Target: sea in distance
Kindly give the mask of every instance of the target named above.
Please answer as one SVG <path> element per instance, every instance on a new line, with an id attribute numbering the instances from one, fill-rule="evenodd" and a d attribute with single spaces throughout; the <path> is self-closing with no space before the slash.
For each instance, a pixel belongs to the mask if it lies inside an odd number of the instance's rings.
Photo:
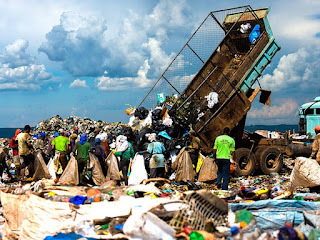
<path id="1" fill-rule="evenodd" d="M 282 124 L 280 125 L 253 125 L 245 126 L 245 129 L 250 132 L 253 132 L 257 130 L 263 130 L 274 131 L 276 130 L 280 132 L 285 132 L 289 130 L 292 132 L 293 128 L 297 134 L 298 132 L 298 125 L 288 125 Z M 0 128 L 0 138 L 11 138 L 14 136 L 16 128 Z M 22 130 L 23 130 L 23 128 L 19 128 Z"/>

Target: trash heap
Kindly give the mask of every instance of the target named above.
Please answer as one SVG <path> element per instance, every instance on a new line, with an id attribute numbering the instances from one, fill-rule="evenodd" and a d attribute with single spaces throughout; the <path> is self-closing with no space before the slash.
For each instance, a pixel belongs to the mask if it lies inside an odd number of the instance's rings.
<path id="1" fill-rule="evenodd" d="M 304 235 L 316 240 L 319 235 L 320 209 L 320 196 L 318 186 L 320 186 L 320 166 L 313 160 L 306 158 L 286 159 L 285 167 L 280 174 L 239 177 L 232 175 L 228 191 L 219 190 L 216 185 L 217 167 L 211 158 L 201 153 L 199 157 L 197 166 L 193 166 L 186 147 L 190 140 L 187 134 L 190 129 L 179 118 L 170 116 L 166 107 L 160 107 L 148 112 L 142 108 L 136 110 L 130 119 L 129 124 L 103 122 L 71 116 L 65 119 L 58 116 L 40 122 L 33 130 L 33 136 L 45 132 L 49 137 L 62 128 L 71 135 L 85 133 L 92 137 L 98 136 L 110 143 L 110 148 L 114 149 L 117 136 L 124 135 L 132 142 L 137 153 L 131 163 L 128 187 L 121 184 L 122 173 L 119 169 L 117 156 L 111 151 L 106 160 L 108 170 L 106 175 L 102 174 L 101 166 L 90 152 L 90 160 L 93 183 L 85 186 L 77 186 L 78 181 L 77 177 L 67 173 L 61 176 L 58 182 L 54 181 L 49 168 L 44 162 L 39 152 L 35 152 L 37 169 L 32 182 L 23 181 L 19 182 L 1 181 L 0 188 L 1 209 L 0 230 L 4 239 L 60 239 L 64 238 L 77 239 L 84 237 L 88 239 L 296 239 L 305 239 Z M 168 151 L 169 167 L 166 178 L 148 179 L 146 158 L 138 152 L 145 148 L 150 133 L 155 133 L 162 138 Z M 75 159 L 71 157 L 70 162 L 76 163 Z M 10 154 L 6 160 L 10 160 Z"/>

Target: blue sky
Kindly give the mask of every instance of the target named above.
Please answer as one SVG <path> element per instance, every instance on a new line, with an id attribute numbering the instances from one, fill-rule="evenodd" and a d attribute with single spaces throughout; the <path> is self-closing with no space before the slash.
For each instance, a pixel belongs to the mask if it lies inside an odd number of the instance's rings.
<path id="1" fill-rule="evenodd" d="M 268 18 L 275 37 L 282 47 L 266 70 L 260 80 L 262 87 L 273 91 L 270 108 L 254 102 L 247 119 L 247 124 L 298 124 L 298 108 L 302 103 L 313 100 L 316 96 L 320 96 L 320 80 L 319 76 L 320 62 L 320 1 L 314 0 L 279 1 L 189 0 L 120 0 L 116 1 L 106 0 L 64 0 L 59 1 L 13 0 L 1 0 L 0 5 L 0 109 L 0 127 L 21 127 L 27 124 L 34 125 L 40 121 L 58 114 L 64 118 L 73 115 L 111 122 L 118 121 L 127 122 L 128 118 L 123 111 L 128 107 L 124 104 L 138 105 L 149 88 L 158 78 L 204 18 L 212 11 L 246 5 L 250 5 L 254 8 L 271 7 Z"/>

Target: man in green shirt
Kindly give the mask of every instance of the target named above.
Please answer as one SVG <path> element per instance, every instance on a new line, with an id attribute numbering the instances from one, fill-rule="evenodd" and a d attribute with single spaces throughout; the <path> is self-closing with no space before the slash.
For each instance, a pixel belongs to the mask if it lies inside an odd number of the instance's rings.
<path id="1" fill-rule="evenodd" d="M 234 156 L 235 148 L 235 143 L 234 139 L 229 136 L 230 130 L 227 126 L 223 131 L 223 135 L 217 137 L 215 141 L 214 146 L 213 156 L 215 160 L 218 167 L 217 178 L 217 183 L 219 187 L 221 184 L 222 179 L 223 179 L 222 188 L 222 190 L 228 190 L 228 187 L 230 175 L 230 161 L 231 153 L 234 160 Z"/>
<path id="2" fill-rule="evenodd" d="M 89 144 L 87 141 L 87 136 L 86 134 L 82 134 L 80 137 L 80 141 L 76 143 L 72 152 L 74 153 L 78 162 L 78 165 L 79 177 L 81 176 L 89 160 L 89 151 L 91 148 L 90 142 Z"/>
<path id="3" fill-rule="evenodd" d="M 67 156 L 69 149 L 70 142 L 68 138 L 64 136 L 64 131 L 63 129 L 59 129 L 58 134 L 59 132 L 59 136 L 53 139 L 52 144 L 52 148 L 56 153 L 59 152 L 60 154 L 60 158 L 59 158 L 63 171 L 66 167 L 68 162 L 67 160 Z"/>

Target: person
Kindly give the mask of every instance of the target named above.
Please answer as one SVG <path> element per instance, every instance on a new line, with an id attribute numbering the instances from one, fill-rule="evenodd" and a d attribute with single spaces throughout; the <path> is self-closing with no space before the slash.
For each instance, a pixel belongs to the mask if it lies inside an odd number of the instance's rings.
<path id="1" fill-rule="evenodd" d="M 235 156 L 234 158 L 235 148 L 235 143 L 234 139 L 229 136 L 231 130 L 227 127 L 225 127 L 223 131 L 223 135 L 218 136 L 215 141 L 214 145 L 213 156 L 218 167 L 217 178 L 217 185 L 220 189 L 222 179 L 223 179 L 222 186 L 222 190 L 228 190 L 228 187 L 230 175 L 230 161 L 231 153 L 234 160 Z"/>
<path id="2" fill-rule="evenodd" d="M 44 151 L 45 147 L 45 141 L 44 143 L 45 137 L 45 133 L 41 132 L 40 135 L 40 137 L 34 140 L 34 149 Z"/>
<path id="3" fill-rule="evenodd" d="M 13 157 L 13 161 L 15 165 L 20 165 L 20 162 L 18 148 L 18 143 L 16 139 L 16 138 L 21 131 L 20 129 L 16 129 L 15 134 L 15 135 L 10 141 L 9 146 L 12 150 Z"/>
<path id="4" fill-rule="evenodd" d="M 127 176 L 128 172 L 128 168 L 130 163 L 130 159 L 134 157 L 134 152 L 133 147 L 130 142 L 127 141 L 127 137 L 125 136 L 119 136 L 119 145 L 117 149 L 117 152 L 115 152 L 115 155 L 120 157 L 120 169 L 121 169 L 125 184 L 126 185 L 128 185 L 128 180 Z"/>
<path id="5" fill-rule="evenodd" d="M 21 170 L 25 169 L 28 165 L 29 167 L 29 173 L 28 177 L 31 177 L 33 173 L 33 168 L 29 165 L 34 163 L 34 157 L 31 150 L 32 150 L 33 147 L 31 143 L 31 138 L 30 134 L 31 128 L 29 125 L 25 125 L 23 133 L 18 134 L 16 138 L 16 139 L 18 142 L 18 149 L 20 157 L 23 159 L 23 163 L 17 169 L 17 176 L 20 177 Z"/>
<path id="6" fill-rule="evenodd" d="M 196 136 L 194 131 L 192 129 L 189 133 L 190 139 L 191 137 L 191 142 L 189 146 L 187 146 L 187 149 L 189 153 L 190 157 L 192 161 L 193 166 L 196 167 L 197 165 L 199 153 L 200 143 L 200 139 L 197 137 Z"/>
<path id="7" fill-rule="evenodd" d="M 51 137 L 48 143 L 47 154 L 48 156 L 52 156 L 50 155 L 54 154 L 54 151 L 52 151 L 52 143 L 53 139 L 59 136 L 59 133 L 57 132 L 55 132 L 53 136 L 52 135 L 52 139 Z"/>
<path id="8" fill-rule="evenodd" d="M 96 138 L 95 141 L 95 147 L 93 151 L 94 154 L 98 159 L 100 163 L 103 173 L 106 177 L 107 174 L 107 172 L 106 161 L 105 163 L 106 156 L 104 148 L 101 144 L 101 140 L 100 138 Z"/>
<path id="9" fill-rule="evenodd" d="M 80 137 L 80 140 L 77 142 L 76 143 L 72 152 L 74 153 L 78 162 L 78 167 L 79 177 L 81 176 L 89 160 L 89 151 L 91 147 L 89 143 L 87 141 L 87 136 L 86 134 L 82 134 Z"/>
<path id="10" fill-rule="evenodd" d="M 101 129 L 95 128 L 93 132 L 93 136 L 89 138 L 88 142 L 89 142 L 92 149 L 95 148 L 95 140 L 97 135 L 99 134 L 100 130 Z"/>
<path id="11" fill-rule="evenodd" d="M 52 144 L 52 150 L 56 153 L 60 153 L 59 161 L 60 161 L 62 168 L 62 170 L 65 170 L 66 167 L 68 162 L 67 157 L 68 152 L 69 154 L 69 148 L 70 142 L 68 138 L 64 136 L 64 131 L 63 129 L 59 129 L 58 134 L 59 132 L 59 136 L 53 139 Z"/>
<path id="12" fill-rule="evenodd" d="M 46 137 L 45 133 L 41 132 L 39 138 L 34 140 L 34 149 L 38 150 L 36 151 L 41 151 L 41 154 L 45 163 L 48 163 L 49 160 L 46 154 L 45 147 L 45 135 Z"/>
<path id="13" fill-rule="evenodd" d="M 70 151 L 73 151 L 74 147 L 76 142 L 77 136 L 74 132 L 69 138 L 70 142 Z"/>
<path id="14" fill-rule="evenodd" d="M 312 147 L 312 152 L 310 156 L 310 158 L 316 157 L 316 161 L 320 164 L 320 125 L 318 125 L 314 128 L 316 135 L 313 142 Z"/>
<path id="15" fill-rule="evenodd" d="M 147 151 L 148 153 L 152 154 L 149 165 L 150 169 L 150 178 L 163 177 L 165 176 L 165 170 L 164 161 L 165 159 L 163 153 L 166 151 L 164 146 L 162 142 L 159 141 L 155 135 L 151 135 L 149 138 L 150 144 L 148 144 Z"/>

